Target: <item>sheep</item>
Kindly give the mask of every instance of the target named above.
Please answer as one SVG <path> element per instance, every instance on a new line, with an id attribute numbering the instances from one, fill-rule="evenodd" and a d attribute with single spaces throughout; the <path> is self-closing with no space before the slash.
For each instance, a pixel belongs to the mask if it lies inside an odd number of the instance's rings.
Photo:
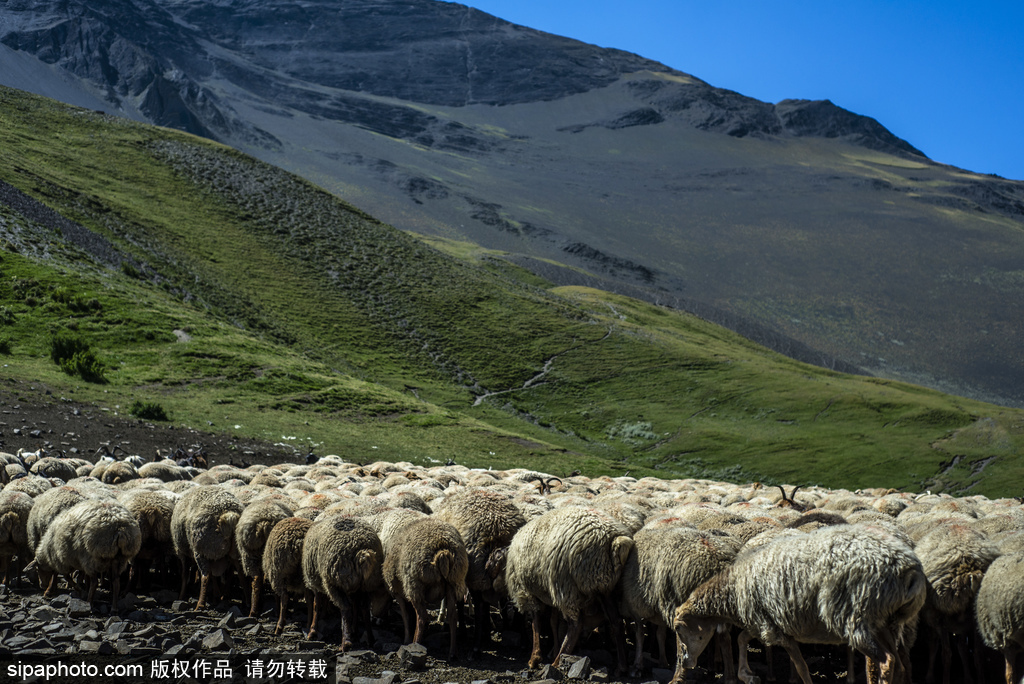
<path id="1" fill-rule="evenodd" d="M 302 570 L 303 545 L 309 529 L 313 524 L 312 520 L 299 517 L 290 517 L 279 521 L 271 530 L 267 538 L 262 559 L 262 571 L 266 581 L 279 602 L 279 617 L 275 629 L 275 636 L 283 633 L 289 593 L 305 593 L 307 608 L 307 631 L 311 628 L 313 599 L 312 592 L 305 586 Z"/>
<path id="2" fill-rule="evenodd" d="M 373 642 L 370 620 L 370 601 L 375 603 L 386 599 L 382 570 L 383 550 L 379 539 L 367 522 L 358 518 L 338 514 L 319 519 L 309 528 L 303 545 L 302 566 L 306 586 L 313 594 L 313 614 L 307 638 L 312 639 L 316 632 L 324 602 L 329 598 L 341 611 L 342 623 L 341 651 L 348 651 L 353 645 L 353 626 L 360 621 Z"/>
<path id="3" fill-rule="evenodd" d="M 54 486 L 49 479 L 43 477 L 31 475 L 14 479 L 4 487 L 4 491 L 20 491 L 25 493 L 34 498 L 40 495 Z"/>
<path id="4" fill-rule="evenodd" d="M 668 668 L 664 641 L 665 630 L 671 626 L 676 609 L 682 604 L 693 590 L 732 563 L 741 546 L 741 541 L 731 536 L 694 529 L 688 525 L 657 525 L 640 529 L 634 537 L 635 548 L 630 552 L 619 583 L 621 598 L 620 605 L 622 614 L 635 620 L 635 641 L 636 653 L 630 676 L 637 677 L 641 675 L 643 660 L 644 620 L 657 624 L 662 667 Z"/>
<path id="5" fill-rule="evenodd" d="M 264 578 L 262 563 L 267 538 L 274 526 L 280 521 L 293 515 L 293 508 L 285 501 L 278 498 L 269 497 L 255 501 L 246 507 L 239 520 L 235 537 L 243 573 L 251 582 L 250 617 L 256 617 Z"/>
<path id="6" fill-rule="evenodd" d="M 180 496 L 164 491 L 128 491 L 119 500 L 133 515 L 139 524 L 141 537 L 140 549 L 131 565 L 130 582 L 142 576 L 146 577 L 153 562 L 157 560 L 159 568 L 166 568 L 164 561 L 173 555 L 173 543 L 171 531 L 171 523 L 175 506 Z"/>
<path id="7" fill-rule="evenodd" d="M 428 605 L 444 599 L 447 608 L 450 638 L 449 661 L 457 657 L 457 603 L 464 603 L 467 592 L 466 577 L 470 565 L 465 545 L 455 526 L 430 516 L 425 516 L 406 525 L 393 541 L 385 557 L 382 570 L 385 583 L 389 592 L 399 605 L 405 631 L 405 643 L 422 643 L 427 627 Z M 415 613 L 415 633 L 410 628 L 409 605 Z"/>
<path id="8" fill-rule="evenodd" d="M 0 574 L 5 585 L 20 576 L 20 567 L 30 555 L 27 531 L 28 518 L 33 505 L 33 499 L 23 492 L 11 491 L 2 491 L 0 495 Z M 14 567 L 13 577 L 11 573 L 12 561 L 16 556 L 19 564 Z"/>
<path id="9" fill-rule="evenodd" d="M 46 530 L 59 514 L 86 499 L 86 495 L 74 487 L 66 485 L 61 487 L 53 488 L 41 494 L 37 497 L 27 519 L 27 537 L 30 551 L 34 553 Z"/>
<path id="10" fill-rule="evenodd" d="M 941 648 L 942 658 L 943 684 L 949 684 L 951 656 L 949 634 L 953 633 L 961 658 L 965 683 L 971 681 L 966 639 L 973 632 L 974 600 L 986 570 L 998 555 L 998 549 L 968 524 L 940 524 L 919 540 L 915 549 L 923 565 L 928 582 L 927 600 L 921 614 L 922 622 L 934 630 L 938 639 L 929 640 L 929 661 L 925 681 L 934 682 L 936 652 Z"/>
<path id="11" fill-rule="evenodd" d="M 99 478 L 103 483 L 115 485 L 124 483 L 136 479 L 140 477 L 139 473 L 135 466 L 130 462 L 126 461 L 114 461 L 106 466 Z M 93 476 L 96 476 L 94 472 Z"/>
<path id="12" fill-rule="evenodd" d="M 66 482 L 77 477 L 77 467 L 70 461 L 57 457 L 52 457 L 48 456 L 40 459 L 30 467 L 30 473 L 47 478 L 57 478 Z"/>
<path id="13" fill-rule="evenodd" d="M 486 604 L 488 598 L 497 600 L 493 574 L 503 570 L 504 553 L 516 532 L 527 522 L 517 505 L 507 496 L 484 488 L 470 488 L 448 496 L 436 503 L 434 515 L 439 519 L 453 525 L 465 543 L 469 561 L 466 583 L 473 601 L 475 616 L 475 630 L 474 651 L 480 650 L 484 638 L 490 636 L 490 626 Z M 493 560 L 494 573 L 488 572 L 486 566 L 489 560 Z M 497 552 L 502 554 L 500 559 L 494 556 Z"/>
<path id="14" fill-rule="evenodd" d="M 1020 684 L 1021 672 L 1016 666 L 1016 659 L 1024 647 L 1024 551 L 1001 556 L 995 560 L 986 571 L 977 594 L 975 610 L 978 629 L 985 644 L 1003 654 L 1005 661 L 1005 674 L 1006 684 Z"/>
<path id="15" fill-rule="evenodd" d="M 145 463 L 137 471 L 140 478 L 148 478 L 153 477 L 165 482 L 171 482 L 181 480 L 191 480 L 191 475 L 187 469 L 179 466 L 175 462 L 168 460 Z"/>
<path id="16" fill-rule="evenodd" d="M 846 644 L 868 657 L 868 681 L 874 681 L 876 664 L 883 663 L 886 677 L 894 676 L 897 666 L 908 667 L 905 650 L 928 592 L 923 566 L 909 546 L 880 528 L 863 525 L 826 526 L 808 533 L 781 536 L 757 550 L 739 554 L 733 564 L 697 588 L 677 610 L 672 624 L 678 638 L 678 660 L 673 682 L 682 682 L 687 668 L 691 668 L 720 624 L 740 625 L 739 679 L 747 683 L 759 681 L 747 664 L 747 644 L 754 638 L 769 646 L 782 645 L 788 653 L 803 684 L 811 684 L 810 673 L 798 647 L 800 642 Z"/>
<path id="17" fill-rule="evenodd" d="M 617 650 L 619 673 L 626 669 L 625 638 L 617 607 L 611 597 L 634 544 L 625 527 L 606 514 L 590 507 L 567 507 L 555 509 L 526 523 L 515 535 L 508 549 L 505 573 L 505 584 L 516 607 L 531 618 L 533 633 L 533 647 L 528 666 L 535 669 L 540 663 L 540 617 L 545 605 L 557 609 L 568 622 L 568 631 L 554 659 L 554 667 L 560 666 L 562 656 L 572 652 L 582 632 L 584 614 L 591 603 L 600 603 L 610 623 Z"/>
<path id="18" fill-rule="evenodd" d="M 237 564 L 237 549 L 235 545 L 235 530 L 244 508 L 235 496 L 223 488 L 213 485 L 197 487 L 186 492 L 176 504 L 171 521 L 171 528 L 173 548 L 181 563 L 182 569 L 182 582 L 179 600 L 184 599 L 189 573 L 193 563 L 198 566 L 201 579 L 200 593 L 196 608 L 200 610 L 206 605 L 209 580 L 211 576 L 222 576 L 231 564 Z"/>
<path id="19" fill-rule="evenodd" d="M 92 604 L 100 576 L 107 571 L 112 577 L 111 612 L 117 612 L 121 574 L 140 549 L 141 537 L 139 525 L 132 513 L 115 501 L 87 499 L 62 512 L 47 529 L 37 548 L 35 562 L 41 586 L 46 586 L 44 597 L 52 596 L 57 573 L 67 575 L 76 570 L 84 573 L 90 580 L 87 600 Z"/>

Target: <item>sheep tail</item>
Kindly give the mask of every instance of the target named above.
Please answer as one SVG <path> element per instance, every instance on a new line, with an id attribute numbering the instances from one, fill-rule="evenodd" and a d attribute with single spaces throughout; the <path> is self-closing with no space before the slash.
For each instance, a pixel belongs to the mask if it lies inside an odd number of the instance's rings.
<path id="1" fill-rule="evenodd" d="M 231 511 L 225 511 L 220 516 L 218 522 L 220 531 L 226 535 L 233 534 L 241 516 L 237 512 Z"/>
<path id="2" fill-rule="evenodd" d="M 612 541 L 611 548 L 611 556 L 615 575 L 617 576 L 625 566 L 628 558 L 634 547 L 634 540 L 628 536 L 619 536 Z"/>
<path id="3" fill-rule="evenodd" d="M 17 513 L 13 511 L 9 511 L 0 517 L 0 543 L 9 543 L 12 539 L 19 520 Z"/>
<path id="4" fill-rule="evenodd" d="M 438 571 L 441 576 L 447 580 L 451 578 L 455 565 L 455 558 L 449 549 L 440 549 L 434 556 L 431 563 Z"/>
<path id="5" fill-rule="evenodd" d="M 369 549 L 363 549 L 358 551 L 355 557 L 355 566 L 358 574 L 366 581 L 370 580 L 381 564 L 376 551 Z"/>

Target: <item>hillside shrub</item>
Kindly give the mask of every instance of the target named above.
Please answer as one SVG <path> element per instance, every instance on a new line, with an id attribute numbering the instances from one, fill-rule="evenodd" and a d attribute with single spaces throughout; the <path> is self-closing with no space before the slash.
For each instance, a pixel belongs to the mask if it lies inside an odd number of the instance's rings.
<path id="1" fill-rule="evenodd" d="M 101 384 L 106 382 L 103 365 L 86 343 L 79 337 L 65 333 L 59 333 L 51 339 L 51 358 L 61 369 L 65 373 L 73 376 L 77 375 L 86 381 Z"/>
<path id="2" fill-rule="evenodd" d="M 140 400 L 135 400 L 128 409 L 130 414 L 142 420 L 165 421 L 170 420 L 165 410 L 159 403 L 153 402 L 144 402 Z"/>
<path id="3" fill-rule="evenodd" d="M 0 355 L 9 356 L 12 352 L 12 345 L 11 341 L 8 337 L 4 336 L 0 336 Z"/>

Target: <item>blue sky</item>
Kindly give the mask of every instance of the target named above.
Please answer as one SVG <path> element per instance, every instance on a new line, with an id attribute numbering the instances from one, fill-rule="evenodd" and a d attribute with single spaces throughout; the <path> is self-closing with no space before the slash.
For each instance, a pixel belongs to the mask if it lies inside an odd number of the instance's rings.
<path id="1" fill-rule="evenodd" d="M 466 4 L 512 22 L 606 47 L 624 49 L 658 61 L 720 87 L 773 103 L 786 98 L 829 99 L 839 106 L 873 118 L 935 160 L 975 171 L 1024 181 L 1024 1 L 906 1 L 860 0 L 839 3 L 831 0 L 734 0 L 728 3 L 682 0 L 461 0 Z"/>

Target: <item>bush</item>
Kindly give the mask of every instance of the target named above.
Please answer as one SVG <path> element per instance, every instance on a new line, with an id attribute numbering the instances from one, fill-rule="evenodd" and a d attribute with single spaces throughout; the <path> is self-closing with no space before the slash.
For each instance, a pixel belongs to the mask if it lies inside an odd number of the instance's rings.
<path id="1" fill-rule="evenodd" d="M 93 351 L 90 350 L 89 345 L 78 337 L 62 333 L 55 336 L 51 339 L 51 358 L 67 375 L 77 375 L 87 382 L 106 383 L 103 366 Z"/>
<path id="2" fill-rule="evenodd" d="M 143 420 L 166 421 L 170 420 L 164 408 L 159 404 L 155 402 L 143 402 L 136 399 L 129 408 L 129 413 L 134 416 Z"/>
<path id="3" fill-rule="evenodd" d="M 4 336 L 0 336 L 0 355 L 10 355 L 12 352 L 12 345 L 11 341 L 8 337 Z"/>
<path id="4" fill-rule="evenodd" d="M 70 360 L 75 354 L 89 350 L 89 345 L 85 342 L 76 336 L 65 333 L 58 333 L 51 339 L 50 350 L 51 360 L 60 366 L 62 362 Z"/>

